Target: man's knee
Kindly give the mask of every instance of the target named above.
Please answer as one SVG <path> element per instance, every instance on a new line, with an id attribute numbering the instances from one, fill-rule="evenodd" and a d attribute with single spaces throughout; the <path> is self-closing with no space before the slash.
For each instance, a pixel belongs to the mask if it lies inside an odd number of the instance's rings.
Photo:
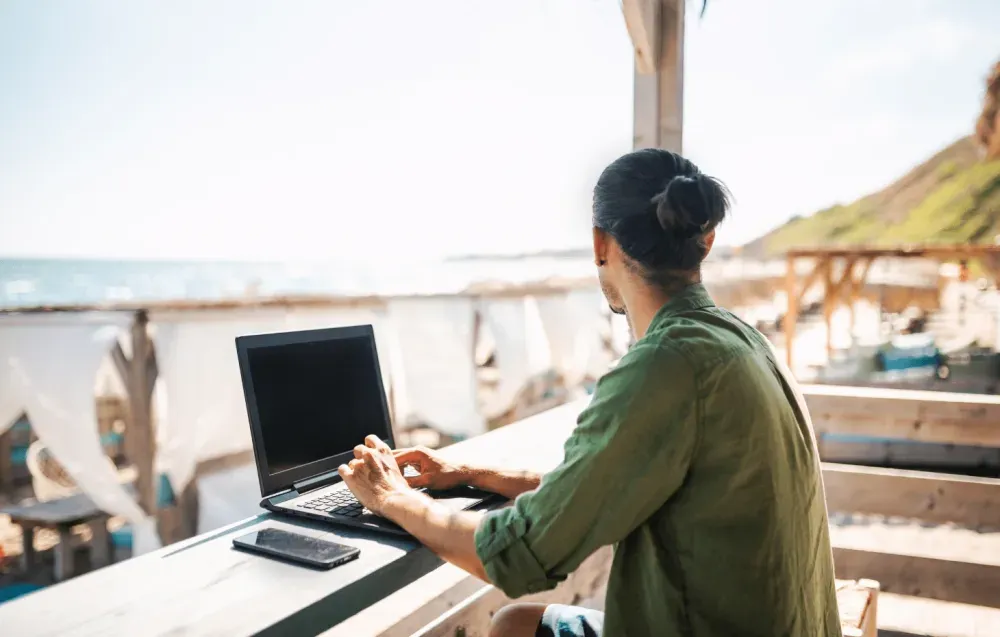
<path id="1" fill-rule="evenodd" d="M 546 604 L 528 603 L 515 603 L 503 607 L 494 614 L 491 621 L 489 637 L 534 637 L 546 607 Z"/>

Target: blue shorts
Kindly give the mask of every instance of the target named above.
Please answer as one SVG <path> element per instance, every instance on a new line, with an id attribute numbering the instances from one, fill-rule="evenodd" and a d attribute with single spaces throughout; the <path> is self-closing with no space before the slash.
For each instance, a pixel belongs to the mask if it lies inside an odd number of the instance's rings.
<path id="1" fill-rule="evenodd" d="M 549 604 L 546 609 L 536 631 L 536 637 L 600 637 L 603 629 L 604 613 L 599 611 L 573 606 L 557 604 Z"/>

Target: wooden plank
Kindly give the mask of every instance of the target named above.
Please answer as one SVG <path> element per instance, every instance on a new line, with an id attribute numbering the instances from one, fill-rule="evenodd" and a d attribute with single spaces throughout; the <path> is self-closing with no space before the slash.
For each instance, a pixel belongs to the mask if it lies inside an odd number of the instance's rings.
<path id="1" fill-rule="evenodd" d="M 0 508 L 0 514 L 4 514 L 10 517 L 12 522 L 19 524 L 25 523 L 35 526 L 68 526 L 89 522 L 95 518 L 105 516 L 104 512 L 85 494 L 79 493 L 67 497 L 41 502 L 32 502 Z M 126 490 L 132 492 L 131 486 L 125 486 Z"/>
<path id="2" fill-rule="evenodd" d="M 1000 609 L 880 592 L 879 597 L 879 614 L 878 619 L 880 635 L 907 636 L 917 635 L 931 637 L 997 637 L 1000 633 Z"/>
<path id="3" fill-rule="evenodd" d="M 1000 607 L 1000 566 L 891 552 L 867 550 L 834 545 L 835 572 L 838 578 L 869 578 L 880 582 L 882 591 L 990 607 Z"/>
<path id="4" fill-rule="evenodd" d="M 832 512 L 850 512 L 908 518 L 943 524 L 953 523 L 969 528 L 1000 528 L 1000 480 L 943 474 L 824 463 L 823 472 L 828 510 Z"/>
<path id="5" fill-rule="evenodd" d="M 991 447 L 1000 447 L 1000 396 L 921 391 L 811 385 L 802 387 L 817 435 L 821 437 L 826 434 L 854 435 L 891 439 Z"/>
<path id="6" fill-rule="evenodd" d="M 864 580 L 852 581 L 838 580 L 836 584 L 837 594 L 837 600 L 843 637 L 877 637 L 877 613 L 880 584 L 872 580 Z"/>
<path id="7" fill-rule="evenodd" d="M 634 77 L 634 105 L 633 148 L 660 148 L 680 153 L 682 149 L 683 97 L 684 0 L 640 0 L 654 4 L 656 41 L 654 72 L 644 71 L 638 65 Z"/>
<path id="8" fill-rule="evenodd" d="M 643 74 L 651 74 L 656 72 L 658 60 L 659 40 L 660 35 L 658 18 L 659 0 L 622 0 L 622 8 L 628 33 L 635 52 L 635 67 L 637 72 Z"/>
<path id="9" fill-rule="evenodd" d="M 243 298 L 209 301 L 180 299 L 165 301 L 152 301 L 138 304 L 134 302 L 16 307 L 0 308 L 0 315 L 42 314 L 105 311 L 134 313 L 143 311 L 150 312 L 173 312 L 276 308 L 384 308 L 388 300 L 401 298 L 432 299 L 462 297 L 485 298 L 512 298 L 526 296 L 545 296 L 583 289 L 595 289 L 598 283 L 595 276 L 570 278 L 554 277 L 544 280 L 513 284 L 501 283 L 480 283 L 474 284 L 461 291 L 424 294 L 390 295 L 285 295 L 262 298 Z"/>
<path id="10" fill-rule="evenodd" d="M 430 623 L 414 633 L 414 637 L 450 637 L 454 635 L 488 635 L 491 618 L 500 609 L 513 601 L 493 586 L 485 586 L 449 612 L 433 619 Z M 556 589 L 519 598 L 518 602 L 576 604 L 589 605 L 581 600 L 599 601 L 602 606 L 604 593 L 613 555 L 611 547 L 605 547 L 590 557 L 560 585 Z M 346 637 L 348 633 L 336 633 Z"/>

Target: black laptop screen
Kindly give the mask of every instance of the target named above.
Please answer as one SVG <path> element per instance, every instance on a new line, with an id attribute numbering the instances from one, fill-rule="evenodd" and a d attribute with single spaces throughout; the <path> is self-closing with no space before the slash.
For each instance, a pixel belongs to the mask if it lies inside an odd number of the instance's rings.
<path id="1" fill-rule="evenodd" d="M 382 382 L 377 370 L 376 357 L 370 336 L 357 337 L 250 348 L 246 354 L 254 391 L 268 470 L 271 475 L 350 451 L 370 434 L 389 439 L 389 421 L 383 407 Z"/>

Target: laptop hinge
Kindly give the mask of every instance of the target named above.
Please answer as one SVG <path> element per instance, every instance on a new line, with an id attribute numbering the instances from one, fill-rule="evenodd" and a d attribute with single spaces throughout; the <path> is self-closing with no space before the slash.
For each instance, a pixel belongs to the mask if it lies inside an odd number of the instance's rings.
<path id="1" fill-rule="evenodd" d="M 293 483 L 293 488 L 300 493 L 316 489 L 341 480 L 338 472 L 335 470 L 308 479 L 301 482 Z"/>

